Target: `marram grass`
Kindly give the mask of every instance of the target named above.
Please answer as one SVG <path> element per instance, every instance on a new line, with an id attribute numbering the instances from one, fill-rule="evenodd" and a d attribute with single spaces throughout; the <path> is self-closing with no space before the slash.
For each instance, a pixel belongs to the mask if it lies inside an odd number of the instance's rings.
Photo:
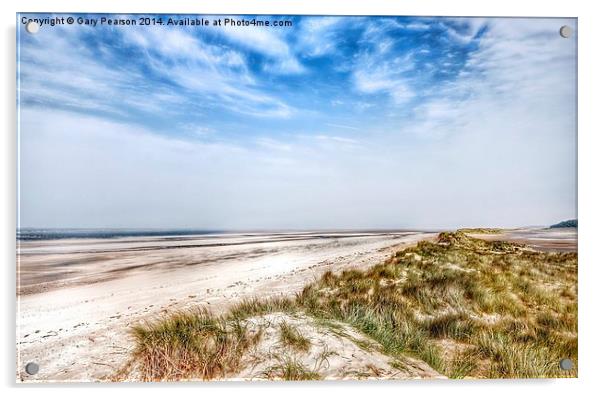
<path id="1" fill-rule="evenodd" d="M 347 323 L 380 344 L 383 352 L 394 358 L 409 355 L 420 358 L 436 370 L 451 378 L 513 378 L 576 377 L 577 370 L 577 253 L 537 253 L 521 245 L 504 242 L 475 239 L 463 232 L 441 233 L 435 242 L 424 241 L 397 253 L 386 262 L 363 271 L 351 270 L 335 274 L 327 271 L 319 280 L 308 285 L 294 298 L 243 301 L 221 317 L 203 311 L 178 313 L 155 322 L 137 326 L 133 329 L 136 345 L 132 361 L 146 380 L 196 378 L 224 378 L 240 369 L 242 357 L 261 335 L 250 336 L 245 326 L 245 319 L 273 312 L 303 313 L 321 320 Z M 281 363 L 266 372 L 266 379 L 320 379 L 319 373 L 307 370 L 291 356 L 285 356 Z M 309 347 L 297 330 L 285 324 L 280 327 L 280 342 L 299 352 Z M 576 365 L 571 371 L 564 371 L 559 368 L 561 358 L 570 358 Z"/>

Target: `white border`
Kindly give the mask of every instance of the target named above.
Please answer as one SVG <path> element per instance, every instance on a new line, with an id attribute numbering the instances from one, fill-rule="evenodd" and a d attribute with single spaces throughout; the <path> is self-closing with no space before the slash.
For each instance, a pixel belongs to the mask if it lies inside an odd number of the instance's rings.
<path id="1" fill-rule="evenodd" d="M 600 311 L 602 272 L 602 262 L 599 248 L 602 230 L 600 182 L 601 178 L 600 112 L 600 72 L 602 66 L 599 48 L 602 37 L 602 15 L 596 12 L 594 1 L 565 1 L 549 0 L 540 2 L 520 0 L 479 1 L 473 0 L 426 0 L 414 1 L 380 0 L 359 1 L 345 0 L 240 0 L 236 1 L 216 0 L 197 2 L 189 0 L 122 0 L 116 3 L 105 0 L 68 1 L 17 0 L 2 2 L 2 91 L 0 108 L 2 112 L 3 131 L 0 144 L 2 201 L 0 238 L 3 274 L 3 316 L 1 353 L 3 385 L 10 394 L 18 391 L 26 394 L 63 395 L 69 393 L 103 394 L 109 390 L 119 395 L 141 390 L 150 395 L 163 395 L 167 392 L 190 393 L 208 392 L 213 393 L 229 392 L 248 395 L 282 394 L 298 395 L 318 391 L 343 392 L 347 395 L 362 395 L 369 392 L 397 394 L 408 393 L 458 395 L 474 394 L 503 395 L 526 392 L 564 395 L 599 392 L 602 362 L 600 333 L 601 327 Z M 42 12 L 87 12 L 225 13 L 281 14 L 406 15 L 506 16 L 579 17 L 579 158 L 579 346 L 579 380 L 537 380 L 517 381 L 507 380 L 451 381 L 436 382 L 428 381 L 371 383 L 343 382 L 293 384 L 289 383 L 237 383 L 121 385 L 15 385 L 15 270 L 16 139 L 15 76 L 15 15 L 17 11 Z"/>

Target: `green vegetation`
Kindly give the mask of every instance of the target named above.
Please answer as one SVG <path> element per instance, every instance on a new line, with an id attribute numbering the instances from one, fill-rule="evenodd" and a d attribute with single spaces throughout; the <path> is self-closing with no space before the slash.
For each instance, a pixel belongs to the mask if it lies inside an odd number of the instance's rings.
<path id="1" fill-rule="evenodd" d="M 264 372 L 264 376 L 268 379 L 278 379 L 298 381 L 311 380 L 318 380 L 322 378 L 320 374 L 315 371 L 310 370 L 297 360 L 289 356 L 285 356 L 285 357 L 278 359 L 278 364 L 269 368 Z"/>
<path id="2" fill-rule="evenodd" d="M 178 314 L 158 322 L 134 328 L 137 347 L 133 358 L 147 379 L 222 377 L 239 368 L 241 357 L 260 335 L 251 336 L 245 329 L 245 319 L 273 312 L 302 312 L 324 323 L 345 322 L 376 341 L 393 360 L 408 355 L 418 357 L 443 374 L 453 378 L 475 377 L 486 378 L 575 377 L 577 372 L 577 253 L 537 253 L 521 245 L 500 241 L 486 241 L 469 237 L 464 232 L 440 233 L 436 242 L 420 242 L 414 247 L 401 251 L 384 263 L 363 271 L 351 270 L 335 274 L 328 271 L 317 281 L 309 285 L 295 298 L 244 302 L 234 307 L 225 316 L 213 317 L 205 312 Z M 266 374 L 266 378 L 301 379 L 318 379 L 317 372 L 308 370 L 288 356 Z M 280 326 L 280 342 L 299 351 L 309 348 L 309 341 L 287 324 Z M 576 365 L 571 371 L 560 371 L 559 360 L 569 357 Z"/>
<path id="3" fill-rule="evenodd" d="M 309 349 L 311 344 L 309 340 L 305 337 L 294 327 L 284 321 L 280 323 L 280 342 L 284 345 L 298 351 L 307 352 Z"/>
<path id="4" fill-rule="evenodd" d="M 195 378 L 208 379 L 223 376 L 238 369 L 242 357 L 245 351 L 258 340 L 258 337 L 251 337 L 243 323 L 237 320 L 226 320 L 220 317 L 216 317 L 205 311 L 200 310 L 192 312 L 174 314 L 154 323 L 134 327 L 132 332 L 136 342 L 136 347 L 133 353 L 133 358 L 138 364 L 142 378 L 146 381 L 153 380 Z"/>
<path id="5" fill-rule="evenodd" d="M 392 259 L 365 272 L 346 271 L 338 275 L 327 273 L 317 282 L 305 288 L 298 301 L 310 314 L 333 318 L 349 323 L 378 341 L 391 356 L 414 354 L 445 375 L 456 378 L 465 376 L 495 378 L 575 376 L 576 372 L 562 372 L 557 363 L 565 356 L 577 362 L 577 253 L 543 253 L 531 251 L 519 245 L 498 241 L 490 242 L 469 237 L 461 232 L 440 234 L 436 243 L 421 242 L 415 247 L 398 252 Z"/>
<path id="6" fill-rule="evenodd" d="M 502 233 L 502 230 L 498 228 L 463 228 L 458 230 L 458 232 L 468 233 L 477 234 L 498 234 Z"/>

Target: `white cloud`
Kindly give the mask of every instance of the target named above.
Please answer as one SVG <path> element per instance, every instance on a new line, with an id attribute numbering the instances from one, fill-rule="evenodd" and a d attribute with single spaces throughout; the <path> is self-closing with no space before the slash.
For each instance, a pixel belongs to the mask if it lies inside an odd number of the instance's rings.
<path id="1" fill-rule="evenodd" d="M 249 71 L 246 65 L 243 55 L 233 50 L 208 44 L 195 37 L 177 30 L 169 30 L 165 28 L 165 33 L 160 29 L 153 29 L 151 34 L 144 33 L 145 47 L 150 51 L 158 51 L 164 58 L 157 59 L 151 54 L 149 58 L 154 66 L 155 71 L 174 81 L 184 89 L 203 94 L 208 94 L 228 104 L 228 109 L 253 116 L 285 118 L 292 114 L 292 108 L 278 99 L 269 94 L 263 92 L 258 88 L 259 84 Z M 133 42 L 140 41 L 136 37 L 142 33 L 129 31 L 126 35 Z M 269 44 L 269 39 L 264 39 L 265 44 Z M 173 63 L 174 58 L 181 61 Z M 231 33 L 238 30 L 234 27 Z"/>
<path id="2" fill-rule="evenodd" d="M 368 23 L 363 34 L 363 43 L 368 47 L 355 59 L 352 69 L 352 81 L 357 91 L 368 94 L 383 93 L 388 95 L 396 106 L 403 105 L 416 96 L 410 85 L 410 73 L 415 69 L 414 52 L 401 53 L 393 51 L 394 43 L 393 39 L 387 36 L 386 27 L 393 22 L 389 20 L 379 20 L 376 22 Z"/>
<path id="3" fill-rule="evenodd" d="M 514 19 L 500 18 L 487 20 L 488 29 L 480 40 L 478 50 L 471 53 L 464 69 L 459 72 L 458 78 L 423 92 L 427 98 L 413 110 L 417 120 L 412 127 L 405 126 L 405 130 L 414 130 L 426 135 L 432 134 L 438 136 L 449 135 L 463 125 L 476 122 L 492 115 L 517 111 L 513 119 L 536 120 L 543 123 L 550 117 L 569 119 L 574 115 L 576 50 L 574 41 L 562 39 L 557 30 L 560 24 L 572 24 L 572 20 L 530 19 Z M 474 26 L 468 31 L 470 36 L 483 27 L 483 21 L 475 18 L 466 19 Z M 550 114 L 550 109 L 558 109 L 562 102 L 567 104 L 565 112 Z M 522 113 L 531 111 L 531 115 Z"/>
<path id="4" fill-rule="evenodd" d="M 337 48 L 340 44 L 340 30 L 352 23 L 357 24 L 358 18 L 330 17 L 305 17 L 301 22 L 300 30 L 297 34 L 295 48 L 297 52 L 306 56 L 313 57 L 336 53 Z"/>
<path id="5" fill-rule="evenodd" d="M 282 118 L 289 117 L 294 111 L 290 105 L 266 92 L 247 67 L 244 55 L 230 48 L 205 43 L 185 30 L 159 27 L 147 28 L 139 26 L 134 28 L 115 30 L 115 39 L 122 37 L 125 45 L 131 45 L 145 53 L 144 61 L 156 73 L 164 77 L 165 85 L 155 81 L 151 84 L 146 76 L 138 68 L 136 61 L 128 63 L 116 58 L 112 52 L 101 44 L 97 46 L 100 56 L 83 43 L 87 29 L 83 27 L 73 28 L 58 27 L 45 31 L 43 36 L 27 37 L 30 41 L 21 45 L 21 98 L 29 102 L 79 111 L 96 111 L 127 118 L 131 109 L 151 114 L 176 115 L 193 109 L 196 114 L 203 114 L 201 108 L 220 106 L 226 110 L 254 116 Z M 168 83 L 178 84 L 182 89 L 173 89 Z M 238 102 L 245 102 L 239 105 L 231 105 Z"/>
<path id="6" fill-rule="evenodd" d="M 407 83 L 407 79 L 402 74 L 404 70 L 392 72 L 388 63 L 377 65 L 372 64 L 359 66 L 354 72 L 353 76 L 356 89 L 361 92 L 370 94 L 379 93 L 385 93 L 389 95 L 397 105 L 404 104 L 415 96 L 414 92 Z"/>
<path id="7" fill-rule="evenodd" d="M 210 136 L 215 134 L 216 130 L 214 128 L 194 123 L 186 122 L 188 123 L 180 123 L 179 128 L 187 133 L 200 138 L 206 138 Z"/>
<path id="8" fill-rule="evenodd" d="M 404 28 L 410 30 L 428 30 L 430 27 L 430 25 L 426 23 L 415 22 L 411 22 L 413 23 L 410 23 L 402 25 L 403 27 Z"/>
<path id="9" fill-rule="evenodd" d="M 345 125 L 333 123 L 326 123 L 325 125 L 343 129 L 354 130 L 359 131 L 360 129 L 360 128 L 348 125 Z"/>
<path id="10" fill-rule="evenodd" d="M 284 36 L 283 30 L 263 28 L 252 26 L 243 26 L 239 27 L 226 26 L 215 28 L 218 32 L 231 41 L 245 48 L 262 54 L 272 59 L 272 62 L 267 64 L 266 70 L 276 73 L 289 74 L 303 73 L 305 70 L 293 52 Z"/>
<path id="11" fill-rule="evenodd" d="M 316 135 L 316 139 L 324 141 L 329 141 L 337 143 L 350 144 L 357 144 L 358 142 L 357 140 L 345 137 L 338 136 L 322 135 Z"/>

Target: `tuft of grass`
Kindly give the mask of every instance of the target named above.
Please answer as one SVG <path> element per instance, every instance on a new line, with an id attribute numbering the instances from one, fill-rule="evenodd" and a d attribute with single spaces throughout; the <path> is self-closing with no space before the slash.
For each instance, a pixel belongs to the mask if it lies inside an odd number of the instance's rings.
<path id="1" fill-rule="evenodd" d="M 226 315 L 226 318 L 230 320 L 243 320 L 255 316 L 259 316 L 275 312 L 281 312 L 292 313 L 297 309 L 294 303 L 291 299 L 281 298 L 260 299 L 256 298 L 243 300 L 231 308 Z"/>
<path id="2" fill-rule="evenodd" d="M 299 330 L 285 321 L 282 321 L 279 326 L 280 338 L 280 342 L 284 345 L 298 351 L 305 352 L 309 351 L 311 344 L 309 339 L 300 334 Z"/>
<path id="3" fill-rule="evenodd" d="M 246 327 L 239 320 L 228 321 L 222 318 L 214 316 L 203 310 L 177 313 L 154 323 L 135 326 L 132 331 L 136 344 L 133 357 L 144 380 L 151 381 L 170 379 L 196 378 L 207 379 L 222 377 L 238 369 L 242 355 L 257 340 L 248 334 Z"/>
<path id="4" fill-rule="evenodd" d="M 538 343 L 515 343 L 510 334 L 490 331 L 479 335 L 477 340 L 479 351 L 490 358 L 490 375 L 512 378 L 537 378 L 562 377 L 576 373 L 567 373 L 562 371 L 559 366 L 559 362 L 564 356 L 557 347 L 549 343 L 544 344 Z M 573 351 L 566 351 L 570 353 Z"/>
<path id="5" fill-rule="evenodd" d="M 278 379 L 296 381 L 319 380 L 323 378 L 318 372 L 309 369 L 296 359 L 289 356 L 278 358 L 278 363 L 265 370 L 263 374 L 269 380 Z"/>
<path id="6" fill-rule="evenodd" d="M 475 330 L 478 326 L 472 318 L 465 313 L 446 313 L 435 317 L 434 317 L 422 323 L 422 327 L 426 329 L 431 337 L 438 338 L 451 338 L 457 340 L 465 340 L 470 338 L 475 332 Z"/>
<path id="7" fill-rule="evenodd" d="M 479 354 L 472 348 L 466 349 L 466 351 L 452 355 L 446 366 L 446 374 L 453 379 L 461 379 L 469 376 L 477 370 L 480 359 Z"/>

